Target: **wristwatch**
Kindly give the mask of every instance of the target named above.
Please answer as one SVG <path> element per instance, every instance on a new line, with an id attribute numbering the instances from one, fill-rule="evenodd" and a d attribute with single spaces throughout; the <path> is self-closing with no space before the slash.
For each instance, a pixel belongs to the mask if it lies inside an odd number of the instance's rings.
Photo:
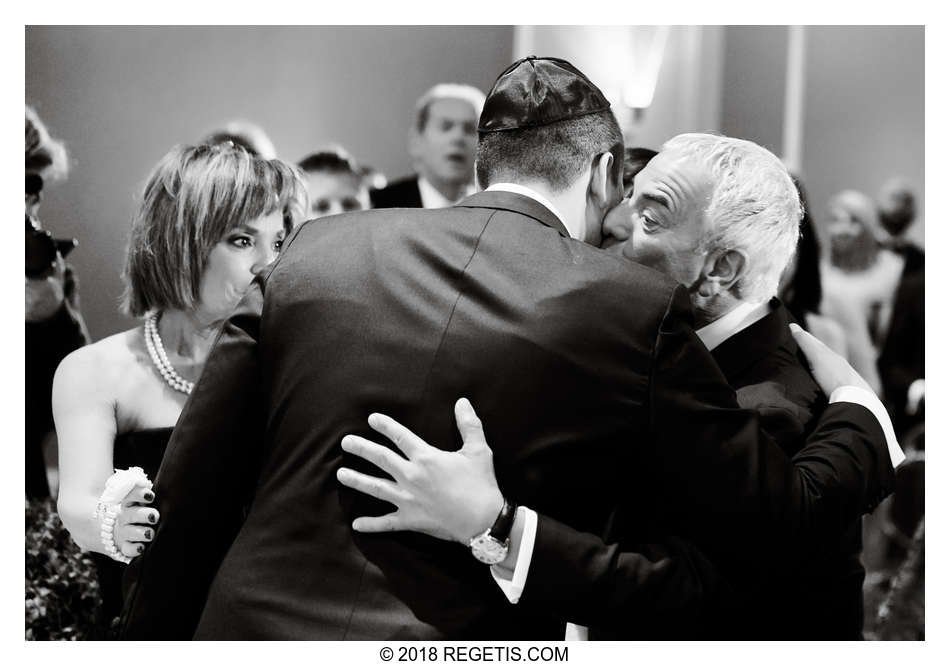
<path id="1" fill-rule="evenodd" d="M 503 498 L 503 506 L 492 526 L 483 532 L 473 537 L 468 544 L 473 556 L 481 562 L 492 565 L 497 564 L 505 560 L 508 554 L 510 543 L 510 534 L 514 521 L 517 506 Z"/>

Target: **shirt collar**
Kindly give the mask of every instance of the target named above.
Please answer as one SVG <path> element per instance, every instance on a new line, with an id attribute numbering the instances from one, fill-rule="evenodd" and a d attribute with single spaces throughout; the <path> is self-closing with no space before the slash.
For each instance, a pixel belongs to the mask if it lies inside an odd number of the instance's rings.
<path id="1" fill-rule="evenodd" d="M 485 191 L 504 191 L 519 194 L 525 196 L 534 200 L 546 207 L 568 231 L 573 239 L 579 239 L 575 231 L 570 229 L 554 205 L 545 197 L 533 189 L 514 183 L 496 183 L 489 186 Z"/>
<path id="2" fill-rule="evenodd" d="M 759 303 L 741 303 L 732 310 L 718 319 L 696 330 L 697 335 L 709 351 L 711 351 L 737 333 L 765 317 L 770 311 L 769 300 Z"/>
<path id="3" fill-rule="evenodd" d="M 418 185 L 423 209 L 451 207 L 466 197 L 474 193 L 475 189 L 474 185 L 468 185 L 463 191 L 458 200 L 449 200 L 421 175 L 418 175 Z"/>

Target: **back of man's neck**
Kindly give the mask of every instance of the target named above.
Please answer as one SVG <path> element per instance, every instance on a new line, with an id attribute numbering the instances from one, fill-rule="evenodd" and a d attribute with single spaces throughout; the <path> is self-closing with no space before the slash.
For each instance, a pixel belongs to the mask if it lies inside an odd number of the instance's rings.
<path id="1" fill-rule="evenodd" d="M 489 189 L 494 185 L 502 186 L 507 185 L 513 185 L 530 190 L 541 198 L 553 211 L 568 231 L 572 238 L 587 241 L 587 233 L 585 223 L 586 199 L 574 191 L 578 184 L 573 185 L 564 190 L 555 192 L 548 183 L 541 181 L 526 180 L 509 178 L 499 178 L 497 182 L 490 183 L 485 189 Z"/>
<path id="2" fill-rule="evenodd" d="M 770 301 L 755 303 L 744 301 L 735 301 L 735 305 L 724 312 L 714 319 L 704 321 L 697 311 L 696 333 L 705 346 L 711 351 L 730 338 L 767 315 L 770 310 Z"/>
<path id="3" fill-rule="evenodd" d="M 702 302 L 702 299 L 694 297 L 693 302 L 696 326 L 698 328 L 706 326 L 726 316 L 732 312 L 738 307 L 746 302 L 735 297 L 730 294 L 721 294 L 712 300 L 707 302 Z"/>
<path id="4" fill-rule="evenodd" d="M 536 181 L 513 178 L 500 178 L 495 181 L 487 185 L 486 190 L 496 185 L 513 185 L 528 189 L 555 204 L 559 198 L 559 194 L 553 191 L 548 183 L 541 181 Z"/>

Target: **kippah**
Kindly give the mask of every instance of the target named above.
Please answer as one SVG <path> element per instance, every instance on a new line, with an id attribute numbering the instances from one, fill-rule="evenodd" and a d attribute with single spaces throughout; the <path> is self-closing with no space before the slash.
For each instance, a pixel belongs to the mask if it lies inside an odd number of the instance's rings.
<path id="1" fill-rule="evenodd" d="M 601 91 L 586 76 L 567 61 L 557 58 L 529 56 L 512 64 L 499 76 L 488 95 L 481 114 L 478 127 L 478 132 L 494 132 L 537 127 L 602 111 L 611 106 Z"/>

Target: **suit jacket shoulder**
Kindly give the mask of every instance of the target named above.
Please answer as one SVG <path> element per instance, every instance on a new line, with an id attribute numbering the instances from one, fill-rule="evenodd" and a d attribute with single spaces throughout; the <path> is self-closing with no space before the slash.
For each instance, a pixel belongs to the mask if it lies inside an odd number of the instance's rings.
<path id="1" fill-rule="evenodd" d="M 806 363 L 788 327 L 792 319 L 791 315 L 778 299 L 772 299 L 770 312 L 763 318 L 729 338 L 713 350 L 712 354 L 729 382 L 736 389 L 739 406 L 758 411 L 762 420 L 762 427 L 773 436 L 788 455 L 794 455 L 800 450 L 806 437 L 810 434 L 827 402 L 821 390 L 807 369 Z"/>

